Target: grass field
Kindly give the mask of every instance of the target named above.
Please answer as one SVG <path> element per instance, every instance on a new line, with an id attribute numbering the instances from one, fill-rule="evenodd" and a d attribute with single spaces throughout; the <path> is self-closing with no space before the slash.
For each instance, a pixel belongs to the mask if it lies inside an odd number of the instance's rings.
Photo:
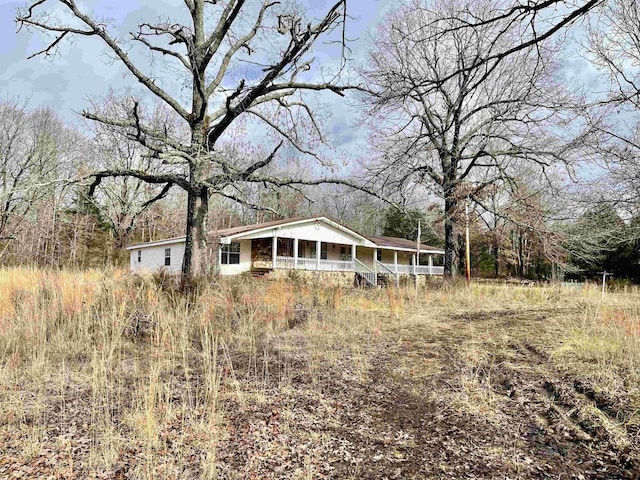
<path id="1" fill-rule="evenodd" d="M 238 278 L 204 286 L 188 296 L 175 293 L 168 281 L 135 278 L 114 271 L 49 272 L 27 269 L 0 270 L 0 478 L 306 478 L 510 478 L 638 478 L 640 474 L 640 296 L 635 293 L 610 293 L 602 300 L 598 288 L 526 287 L 501 285 L 445 286 L 431 284 L 417 294 L 413 288 L 357 291 Z"/>

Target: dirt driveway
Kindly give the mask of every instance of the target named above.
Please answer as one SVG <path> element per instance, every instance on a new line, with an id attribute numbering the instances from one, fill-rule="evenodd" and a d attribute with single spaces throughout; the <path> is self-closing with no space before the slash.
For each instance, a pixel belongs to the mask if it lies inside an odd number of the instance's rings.
<path id="1" fill-rule="evenodd" d="M 426 322 L 419 314 L 404 322 L 381 322 L 381 331 L 372 336 L 363 336 L 362 341 L 337 341 L 321 347 L 301 331 L 267 340 L 264 347 L 278 366 L 263 377 L 268 387 L 259 397 L 227 403 L 228 434 L 219 445 L 219 477 L 231 478 L 367 478 L 596 479 L 640 478 L 638 439 L 633 408 L 622 387 L 613 397 L 585 376 L 569 372 L 555 353 L 566 339 L 557 327 L 571 311 L 561 309 L 509 310 L 455 315 Z"/>

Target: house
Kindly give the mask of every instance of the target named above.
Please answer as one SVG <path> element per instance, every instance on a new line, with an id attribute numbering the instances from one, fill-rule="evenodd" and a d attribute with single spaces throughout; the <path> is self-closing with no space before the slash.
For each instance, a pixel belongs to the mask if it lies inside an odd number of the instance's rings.
<path id="1" fill-rule="evenodd" d="M 257 224 L 224 229 L 209 233 L 211 239 L 218 239 L 218 262 L 220 275 L 235 275 L 245 272 L 284 272 L 292 270 L 341 274 L 347 279 L 355 279 L 371 284 L 379 284 L 382 277 L 395 277 L 396 282 L 400 275 L 426 276 L 443 274 L 443 267 L 436 265 L 444 254 L 443 250 L 425 244 L 420 245 L 420 256 L 415 241 L 392 237 L 363 235 L 325 216 L 292 218 Z M 128 246 L 131 272 L 152 271 L 162 269 L 177 273 L 181 270 L 185 244 L 185 236 Z"/>

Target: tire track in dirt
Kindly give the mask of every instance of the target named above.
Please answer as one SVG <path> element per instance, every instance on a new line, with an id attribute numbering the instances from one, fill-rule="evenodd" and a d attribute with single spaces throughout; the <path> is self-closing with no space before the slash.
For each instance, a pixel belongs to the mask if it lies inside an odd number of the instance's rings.
<path id="1" fill-rule="evenodd" d="M 595 408 L 613 423 L 625 417 L 624 403 L 619 405 L 599 393 L 583 379 L 563 377 L 539 339 L 516 335 L 524 323 L 530 323 L 533 331 L 540 331 L 556 310 L 528 312 L 512 310 L 450 319 L 437 329 L 416 324 L 391 327 L 381 337 L 367 337 L 355 358 L 348 347 L 338 347 L 331 362 L 314 359 L 313 376 L 303 343 L 299 350 L 280 350 L 280 341 L 269 345 L 272 362 L 268 397 L 261 404 L 228 405 L 229 427 L 234 433 L 220 445 L 220 478 L 233 478 L 232 472 L 246 476 L 255 471 L 271 478 L 292 478 L 302 463 L 300 449 L 304 447 L 304 462 L 314 462 L 313 478 L 417 479 L 431 478 L 454 479 L 625 479 L 640 478 L 637 446 L 630 438 L 628 447 L 623 447 L 605 426 L 584 413 Z M 457 400 L 464 395 L 471 374 L 474 388 L 488 399 L 491 409 L 464 408 Z M 486 331 L 499 328 L 509 340 L 496 346 L 489 337 L 484 344 L 478 337 L 478 324 Z M 484 350 L 479 364 L 471 364 L 464 354 L 469 342 Z M 247 455 L 238 455 L 239 444 Z"/>
<path id="2" fill-rule="evenodd" d="M 636 445 L 621 446 L 606 428 L 586 415 L 584 411 L 594 407 L 612 421 L 619 421 L 620 412 L 602 398 L 595 400 L 596 394 L 577 379 L 565 379 L 555 368 L 543 348 L 528 342 L 511 342 L 508 358 L 490 355 L 486 365 L 480 365 L 477 370 L 480 384 L 496 396 L 495 412 L 486 414 L 455 409 L 445 400 L 456 395 L 463 370 L 469 367 L 459 355 L 460 347 L 472 333 L 465 328 L 477 320 L 466 317 L 453 319 L 446 335 L 428 339 L 430 345 L 436 344 L 443 369 L 417 388 L 414 381 L 394 378 L 393 371 L 403 353 L 392 344 L 380 344 L 372 358 L 368 384 L 350 386 L 349 391 L 359 413 L 342 419 L 340 425 L 353 425 L 349 432 L 343 428 L 332 431 L 332 435 L 348 442 L 353 451 L 359 451 L 371 461 L 360 462 L 356 468 L 348 462 L 337 463 L 338 471 L 358 478 L 527 478 L 623 479 L 640 478 Z M 524 321 L 539 323 L 556 314 L 555 310 L 537 311 L 528 318 L 526 312 L 508 310 L 486 319 L 508 329 Z M 374 441 L 388 431 L 401 432 L 411 440 L 411 446 Z M 401 446 L 400 463 L 389 456 Z"/>
<path id="3" fill-rule="evenodd" d="M 611 432 L 600 419 L 601 414 L 613 423 L 630 414 L 602 395 L 598 395 L 584 380 L 568 378 L 557 370 L 546 351 L 530 342 L 510 343 L 512 354 L 509 359 L 491 358 L 489 362 L 498 365 L 502 377 L 497 384 L 503 388 L 492 388 L 504 399 L 499 404 L 499 410 L 511 419 L 531 417 L 536 420 L 528 423 L 527 437 L 529 446 L 533 448 L 539 458 L 543 459 L 551 453 L 554 460 L 550 464 L 549 474 L 563 472 L 563 478 L 606 478 L 610 479 L 639 478 L 637 441 L 633 438 L 619 438 L 619 433 Z M 595 408 L 599 414 L 593 414 Z"/>

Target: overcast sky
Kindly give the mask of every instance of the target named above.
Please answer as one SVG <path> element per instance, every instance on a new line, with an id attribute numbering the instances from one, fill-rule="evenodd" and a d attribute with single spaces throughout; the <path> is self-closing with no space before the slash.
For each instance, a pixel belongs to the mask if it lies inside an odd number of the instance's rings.
<path id="1" fill-rule="evenodd" d="M 23 31 L 17 34 L 14 21 L 16 9 L 26 1 L 0 0 L 0 96 L 29 98 L 31 107 L 49 106 L 67 121 L 79 121 L 78 115 L 74 113 L 88 107 L 88 98 L 100 98 L 110 89 L 116 90 L 137 85 L 120 64 L 110 62 L 104 54 L 106 50 L 99 40 L 82 38 L 64 42 L 61 54 L 49 59 L 40 56 L 28 61 L 28 56 L 44 47 L 43 38 L 40 33 Z M 124 33 L 135 29 L 138 19 L 155 20 L 159 15 L 173 17 L 184 11 L 183 0 L 85 0 L 80 2 L 84 10 L 109 18 L 119 31 Z M 389 10 L 400 2 L 392 0 L 349 0 L 349 12 L 354 18 L 349 21 L 348 36 L 356 41 L 352 45 L 353 57 L 362 59 L 369 46 L 369 35 Z M 328 129 L 333 141 L 340 150 L 357 157 L 366 147 L 366 133 L 356 126 L 357 118 L 337 96 L 331 99 L 331 117 L 328 121 Z M 597 80 L 587 61 L 569 49 L 566 58 L 565 66 L 568 74 L 581 80 L 593 89 L 598 89 Z M 326 12 L 333 0 L 303 0 L 311 15 L 319 16 Z M 319 45 L 319 63 L 335 61 L 335 49 Z M 170 73 L 165 73 L 164 82 L 171 81 Z"/>
<path id="2" fill-rule="evenodd" d="M 137 84 L 121 65 L 110 63 L 104 54 L 106 50 L 99 40 L 82 38 L 65 42 L 58 56 L 51 58 L 38 57 L 28 60 L 29 55 L 43 48 L 43 37 L 41 33 L 24 31 L 17 33 L 14 21 L 16 8 L 24 5 L 26 1 L 0 0 L 0 91 L 3 96 L 30 98 L 30 106 L 50 106 L 67 121 L 79 121 L 75 113 L 89 106 L 87 99 L 101 97 L 110 89 L 116 90 Z M 134 31 L 138 19 L 154 20 L 160 15 L 172 17 L 184 11 L 183 0 L 85 0 L 82 4 L 86 10 L 111 19 L 121 32 Z M 348 37 L 356 40 L 352 46 L 354 56 L 362 58 L 367 47 L 367 32 L 376 25 L 395 2 L 391 0 L 349 0 L 349 9 L 354 18 L 349 21 Z M 333 110 L 328 128 L 336 143 L 351 151 L 361 148 L 364 138 L 354 132 L 354 114 L 341 107 L 337 97 L 331 104 Z M 330 0 L 304 0 L 309 13 L 317 17 L 325 13 L 330 4 Z M 329 47 L 319 46 L 320 61 L 329 59 L 322 59 L 322 49 L 326 48 L 326 54 L 331 55 Z"/>

